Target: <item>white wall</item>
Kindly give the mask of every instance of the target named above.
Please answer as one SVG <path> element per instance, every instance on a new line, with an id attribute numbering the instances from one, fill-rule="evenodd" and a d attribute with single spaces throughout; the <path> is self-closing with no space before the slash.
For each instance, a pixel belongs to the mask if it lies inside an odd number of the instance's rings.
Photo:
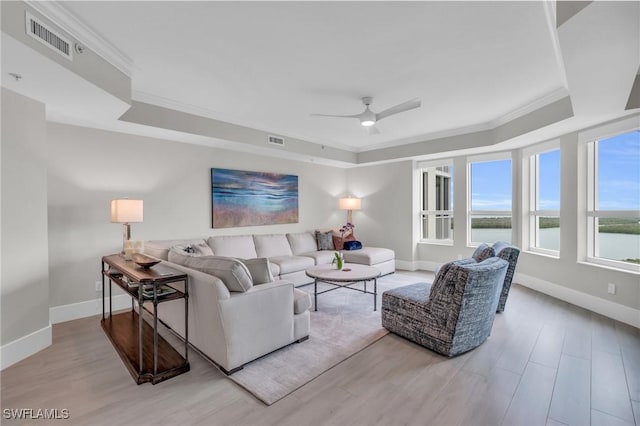
<path id="1" fill-rule="evenodd" d="M 45 118 L 45 105 L 2 88 L 1 177 L 2 216 L 1 221 L 2 244 L 1 255 L 1 341 L 3 348 L 3 367 L 7 362 L 4 358 L 11 356 L 5 351 L 6 345 L 42 329 L 50 336 L 48 300 L 49 296 L 47 210 L 47 152 Z"/>
<path id="2" fill-rule="evenodd" d="M 205 237 L 212 235 L 298 232 L 338 226 L 344 223 L 344 213 L 337 208 L 337 198 L 346 195 L 346 170 L 308 163 L 290 161 L 175 142 L 52 123 L 47 123 L 48 161 L 48 191 L 50 274 L 50 305 L 54 307 L 91 300 L 101 296 L 95 291 L 94 282 L 100 279 L 100 259 L 103 255 L 120 251 L 122 243 L 122 225 L 110 223 L 110 200 L 116 198 L 139 198 L 144 200 L 144 222 L 132 224 L 132 238 L 142 240 Z M 295 174 L 299 176 L 299 224 L 224 229 L 211 229 L 211 214 L 210 171 L 212 167 Z"/>

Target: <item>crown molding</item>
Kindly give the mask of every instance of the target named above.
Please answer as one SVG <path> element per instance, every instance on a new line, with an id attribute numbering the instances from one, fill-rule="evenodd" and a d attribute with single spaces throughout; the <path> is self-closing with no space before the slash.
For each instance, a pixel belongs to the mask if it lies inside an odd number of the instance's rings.
<path id="1" fill-rule="evenodd" d="M 132 59 L 101 35 L 91 28 L 64 6 L 58 2 L 52 1 L 41 1 L 25 0 L 26 4 L 41 14 L 74 38 L 80 43 L 84 45 L 122 72 L 128 77 L 132 76 L 133 63 Z"/>
<path id="2" fill-rule="evenodd" d="M 510 112 L 487 123 L 488 127 L 492 129 L 500 126 L 516 119 L 553 103 L 569 96 L 569 92 L 565 87 L 561 87 L 533 101 L 513 110 Z"/>

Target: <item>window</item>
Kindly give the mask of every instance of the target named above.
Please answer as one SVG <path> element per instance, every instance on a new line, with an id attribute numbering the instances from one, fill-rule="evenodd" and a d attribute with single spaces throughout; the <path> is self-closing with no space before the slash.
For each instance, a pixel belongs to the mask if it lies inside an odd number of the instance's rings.
<path id="1" fill-rule="evenodd" d="M 560 149 L 556 149 L 538 153 L 530 156 L 530 219 L 529 228 L 530 232 L 529 243 L 530 249 L 534 251 L 549 252 L 549 254 L 557 255 L 560 249 Z"/>
<path id="2" fill-rule="evenodd" d="M 492 161 L 479 161 L 469 163 L 469 195 L 470 201 L 468 241 L 472 245 L 483 242 L 490 243 L 498 241 L 512 242 L 512 192 L 511 159 L 501 159 Z"/>
<path id="3" fill-rule="evenodd" d="M 421 240 L 445 243 L 453 243 L 453 167 L 451 163 L 441 164 L 437 165 L 429 165 L 421 167 Z"/>
<path id="4" fill-rule="evenodd" d="M 597 140 L 588 144 L 588 169 L 587 253 L 588 260 L 617 267 L 640 271 L 640 131 L 635 130 L 605 139 Z"/>

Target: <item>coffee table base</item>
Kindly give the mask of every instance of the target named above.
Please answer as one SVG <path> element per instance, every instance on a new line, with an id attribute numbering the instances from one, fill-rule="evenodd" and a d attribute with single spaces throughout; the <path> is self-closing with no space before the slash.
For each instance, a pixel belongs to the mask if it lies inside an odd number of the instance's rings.
<path id="1" fill-rule="evenodd" d="M 374 297 L 374 311 L 377 311 L 377 278 L 370 279 L 366 280 L 357 280 L 345 282 L 336 282 L 315 278 L 314 281 L 314 310 L 318 311 L 317 296 L 321 294 L 343 288 L 349 289 L 367 294 L 372 294 Z M 318 292 L 317 287 L 319 282 L 321 282 L 336 286 L 332 288 Z M 367 281 L 374 281 L 374 292 L 367 291 Z M 364 284 L 364 289 L 360 289 L 351 287 L 350 286 L 361 282 L 365 283 Z"/>

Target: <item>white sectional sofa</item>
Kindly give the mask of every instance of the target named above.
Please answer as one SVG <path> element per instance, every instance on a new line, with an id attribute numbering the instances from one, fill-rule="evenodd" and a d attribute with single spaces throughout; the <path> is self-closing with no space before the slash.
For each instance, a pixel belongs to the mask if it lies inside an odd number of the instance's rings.
<path id="1" fill-rule="evenodd" d="M 188 320 L 190 343 L 219 366 L 227 374 L 231 374 L 253 360 L 292 343 L 305 341 L 309 337 L 311 300 L 307 292 L 294 288 L 313 282 L 305 273 L 306 268 L 318 264 L 332 263 L 334 250 L 317 250 L 314 235 L 308 232 L 294 234 L 218 236 L 202 239 L 145 241 L 145 253 L 161 259 L 169 265 L 188 274 L 190 291 Z M 395 272 L 394 251 L 381 248 L 364 248 L 353 252 L 344 252 L 345 261 L 368 264 L 379 268 L 382 274 Z M 166 302 L 159 306 L 158 317 L 178 334 L 184 336 L 185 324 L 184 305 L 181 300 Z M 214 256 L 190 256 L 182 251 L 184 247 L 202 247 L 207 244 Z M 267 270 L 268 280 L 264 277 Z"/>
<path id="2" fill-rule="evenodd" d="M 268 258 L 273 265 L 273 276 L 282 279 L 292 281 L 296 287 L 314 282 L 304 272 L 310 266 L 332 263 L 334 250 L 319 250 L 313 233 L 307 231 L 301 233 L 250 235 L 212 236 L 205 240 L 216 256 L 223 256 L 241 259 Z M 395 251 L 386 248 L 370 247 L 363 247 L 362 249 L 350 251 L 342 251 L 346 263 L 357 263 L 377 267 L 385 275 L 395 272 Z M 149 241 L 145 242 L 145 252 L 150 255 L 167 261 L 170 247 L 177 245 L 201 242 L 205 239 L 192 239 L 190 240 L 169 240 Z"/>

